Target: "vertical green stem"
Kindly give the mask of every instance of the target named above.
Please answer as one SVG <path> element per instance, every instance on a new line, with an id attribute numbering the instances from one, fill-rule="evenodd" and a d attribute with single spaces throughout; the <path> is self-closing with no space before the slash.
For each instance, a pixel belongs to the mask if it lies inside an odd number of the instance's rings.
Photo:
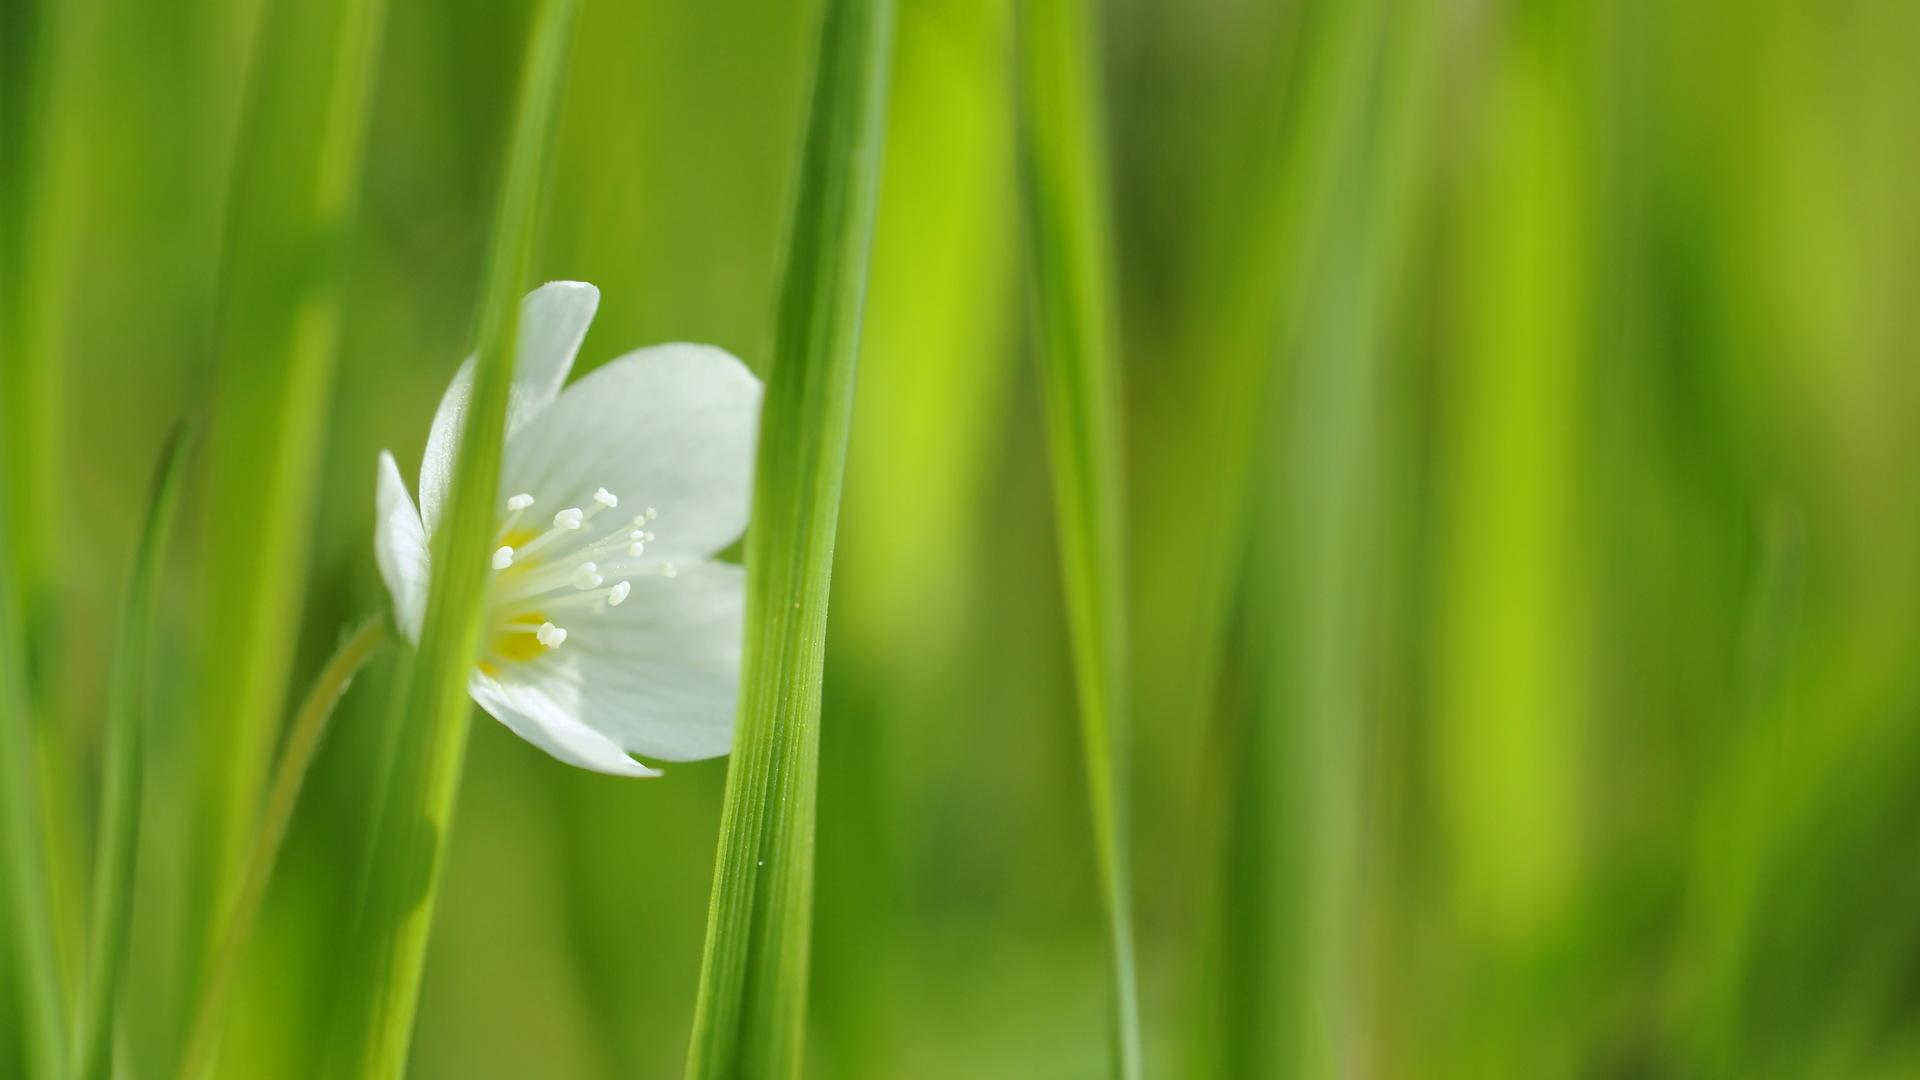
<path id="1" fill-rule="evenodd" d="M 687 1066 L 688 1078 L 798 1075 L 806 1016 L 821 682 L 828 596 L 854 385 L 858 340 L 879 174 L 895 13 L 892 0 L 828 0 L 776 329 L 776 342 L 761 430 L 752 521 L 745 546 L 749 570 L 742 693 L 737 740 L 729 770 L 700 987 Z"/>
<path id="2" fill-rule="evenodd" d="M 70 1075 L 77 1080 L 94 1080 L 110 1074 L 114 1027 L 134 898 L 133 880 L 140 828 L 143 769 L 143 727 L 148 708 L 155 625 L 162 577 L 160 570 L 178 506 L 180 474 L 193 440 L 184 427 L 176 427 L 162 452 L 122 614 L 108 700 L 87 965 L 74 1026 Z"/>
<path id="3" fill-rule="evenodd" d="M 433 577 L 418 651 L 396 691 L 405 703 L 404 720 L 373 845 L 367 891 L 357 926 L 354 959 L 340 999 L 330 1076 L 398 1077 L 405 1068 L 434 908 L 463 763 L 471 708 L 466 685 L 479 644 L 481 610 L 521 294 L 529 275 L 539 201 L 579 0 L 544 0 L 535 13 L 491 238 L 477 329 L 473 389 L 448 501 L 432 542 Z"/>
<path id="4" fill-rule="evenodd" d="M 254 927 L 309 768 L 323 741 L 335 707 L 360 669 L 388 640 L 385 617 L 369 618 L 343 642 L 318 676 L 292 720 L 247 859 L 240 891 L 220 930 L 213 965 L 201 987 L 180 1072 L 181 1080 L 198 1080 L 212 1072 L 226 997 Z"/>
<path id="5" fill-rule="evenodd" d="M 1080 713 L 1081 736 L 1113 973 L 1114 1074 L 1139 1077 L 1142 1063 L 1124 826 L 1124 764 L 1115 750 L 1127 720 L 1122 468 L 1113 312 L 1114 288 L 1103 130 L 1093 52 L 1093 32 L 1085 0 L 1026 0 L 1016 5 L 1019 78 L 1018 107 L 1021 155 L 1060 548 Z"/>
<path id="6" fill-rule="evenodd" d="M 4 843 L 5 927 L 16 969 L 8 973 L 17 984 L 25 1021 L 26 1060 L 32 1076 L 54 1077 L 62 1060 L 62 1012 L 48 902 L 49 891 L 34 770 L 30 767 L 32 745 L 19 606 L 13 573 L 0 566 L 0 843 Z"/>

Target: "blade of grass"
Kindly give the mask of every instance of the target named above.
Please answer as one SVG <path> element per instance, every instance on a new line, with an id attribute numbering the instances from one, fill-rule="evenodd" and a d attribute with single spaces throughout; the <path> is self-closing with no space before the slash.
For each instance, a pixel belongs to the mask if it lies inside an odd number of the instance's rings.
<path id="1" fill-rule="evenodd" d="M 184 424 L 171 431 L 157 467 L 145 525 L 140 538 L 119 631 L 109 690 L 87 962 L 74 1028 L 70 1074 L 78 1080 L 109 1076 L 114 1028 L 134 897 L 133 878 L 140 828 L 140 795 L 143 778 L 143 724 L 148 711 L 150 666 L 162 578 L 159 572 L 177 513 L 181 472 L 193 441 Z"/>
<path id="2" fill-rule="evenodd" d="M 367 887 L 355 937 L 355 958 L 341 993 L 330 1076 L 398 1077 L 405 1068 L 431 923 L 464 758 L 471 708 L 466 685 L 480 641 L 483 596 L 522 291 L 529 277 L 539 204 L 579 0 L 544 0 L 535 13 L 491 236 L 475 338 L 475 369 L 470 403 L 448 501 L 432 542 L 432 580 L 419 648 L 396 690 L 406 709 L 373 842 Z"/>
<path id="3" fill-rule="evenodd" d="M 1282 363 L 1293 376 L 1275 399 L 1259 557 L 1248 573 L 1259 625 L 1253 661 L 1261 686 L 1245 784 L 1256 809 L 1246 863 L 1261 868 L 1263 895 L 1238 905 L 1249 919 L 1239 984 L 1248 1012 L 1237 1032 L 1236 1067 L 1252 1075 L 1348 1075 L 1372 1071 L 1381 1048 L 1367 1005 L 1366 961 L 1375 903 L 1362 903 L 1368 853 L 1369 757 L 1382 703 L 1373 691 L 1379 678 L 1387 508 L 1380 500 L 1388 441 L 1385 395 L 1395 291 L 1413 226 L 1412 197 L 1425 175 L 1425 103 L 1431 100 L 1433 5 L 1402 5 L 1395 20 L 1372 2 L 1349 5 L 1359 17 L 1361 108 L 1346 156 L 1335 163 L 1339 182 L 1321 247 L 1314 252 L 1310 311 L 1298 338 L 1283 343 Z"/>
<path id="4" fill-rule="evenodd" d="M 1248 670 L 1260 672 L 1270 663 L 1256 566 L 1239 566 L 1274 526 L 1254 517 L 1265 510 L 1251 495 L 1269 480 L 1257 466 L 1276 455 L 1271 432 L 1276 418 L 1292 415 L 1277 399 L 1314 308 L 1325 296 L 1313 286 L 1335 233 L 1337 196 L 1366 130 L 1363 119 L 1376 44 L 1369 31 L 1380 20 L 1375 3 L 1303 3 L 1283 22 L 1243 143 L 1222 160 L 1225 175 L 1245 174 L 1225 193 L 1226 209 L 1208 222 L 1218 261 L 1218 304 L 1204 311 L 1192 345 L 1196 409 L 1218 433 L 1207 439 L 1180 440 L 1141 467 L 1210 481 L 1181 486 L 1181 514 L 1157 527 L 1180 530 L 1181 539 L 1160 549 L 1197 552 L 1191 626 L 1166 634 L 1182 663 L 1198 669 L 1193 723 L 1219 724 L 1208 712 L 1235 597 L 1236 573 L 1249 585 L 1247 621 L 1255 625 Z M 1256 1075 L 1282 1068 L 1298 1026 L 1273 1022 L 1288 963 L 1249 943 L 1292 920 L 1274 893 L 1267 816 L 1274 743 L 1261 718 L 1223 732 L 1221 740 L 1201 739 L 1187 788 L 1200 798 L 1230 793 L 1202 815 L 1200 848 L 1221 867 L 1207 866 L 1203 903 L 1208 922 L 1195 972 L 1206 1002 L 1183 1048 L 1183 1063 L 1193 1071 Z M 1204 533 L 1229 536 L 1224 546 Z"/>
<path id="5" fill-rule="evenodd" d="M 1058 531 L 1080 715 L 1081 737 L 1112 967 L 1113 1074 L 1131 1078 L 1141 1074 L 1141 1047 L 1125 839 L 1124 765 L 1116 746 L 1124 737 L 1127 713 L 1122 471 L 1113 305 L 1113 260 L 1101 100 L 1093 61 L 1094 33 L 1085 0 L 1025 0 L 1016 4 L 1019 140 Z"/>
<path id="6" fill-rule="evenodd" d="M 47 875 L 34 770 L 30 767 L 32 739 L 19 602 L 11 566 L 0 564 L 0 820 L 0 841 L 5 847 L 5 925 L 12 946 L 7 951 L 16 969 L 9 973 L 16 986 L 24 1019 L 24 1057 L 31 1076 L 55 1076 L 62 1060 L 62 1005 L 55 961 Z"/>
<path id="7" fill-rule="evenodd" d="M 188 963 L 203 964 L 211 914 L 228 908 L 251 833 L 282 711 L 299 626 L 324 432 L 342 324 L 343 261 L 355 214 L 368 109 L 385 11 L 385 0 L 267 0 L 254 49 L 252 96 L 246 107 L 231 200 L 208 441 L 207 511 L 212 521 L 246 525 L 209 528 L 204 589 L 207 663 L 200 674 L 201 718 L 195 726 L 200 815 L 192 910 L 186 932 Z"/>
<path id="8" fill-rule="evenodd" d="M 183 1080 L 195 1080 L 212 1072 L 225 999 L 251 935 L 308 770 L 325 737 L 334 709 L 359 670 L 389 639 L 384 615 L 364 621 L 340 646 L 318 676 L 294 717 L 262 811 L 239 894 L 217 937 L 218 950 L 194 1011 L 180 1075 Z"/>
<path id="9" fill-rule="evenodd" d="M 739 728 L 727 782 L 699 992 L 686 1072 L 688 1078 L 798 1075 L 806 1016 L 821 683 L 828 598 L 882 148 L 895 11 L 891 0 L 827 0 L 761 431 L 752 521 L 745 545 L 749 577 Z"/>
<path id="10" fill-rule="evenodd" d="M 84 874 L 76 828 L 84 816 L 77 784 L 69 782 L 81 753 L 65 711 L 73 696 L 57 673 L 63 661 L 63 607 L 51 596 L 65 548 L 56 542 L 68 519 L 70 330 L 85 217 L 94 73 L 103 5 L 97 0 L 42 4 L 12 17 L 24 45 L 18 116 L 11 117 L 7 157 L 14 160 L 11 238 L 18 253 L 0 331 L 14 349 L 5 376 L 15 385 L 0 400 L 0 489 L 10 508 L 1 556 L 12 560 L 20 622 L 23 704 L 37 720 L 30 738 L 51 922 L 56 987 L 68 995 L 81 946 Z"/>

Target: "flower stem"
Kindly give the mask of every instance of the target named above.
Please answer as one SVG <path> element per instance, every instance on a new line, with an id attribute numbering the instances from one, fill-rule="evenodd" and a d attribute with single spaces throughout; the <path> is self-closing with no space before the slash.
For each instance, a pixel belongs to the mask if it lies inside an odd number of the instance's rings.
<path id="1" fill-rule="evenodd" d="M 365 621 L 344 642 L 322 670 L 293 719 L 284 749 L 279 759 L 246 861 L 240 892 L 219 933 L 217 953 L 197 999 L 180 1075 L 185 1080 L 195 1080 L 208 1074 L 213 1064 L 227 994 L 251 934 L 307 773 L 324 738 L 335 706 L 359 670 L 389 639 L 384 617 L 373 617 Z"/>

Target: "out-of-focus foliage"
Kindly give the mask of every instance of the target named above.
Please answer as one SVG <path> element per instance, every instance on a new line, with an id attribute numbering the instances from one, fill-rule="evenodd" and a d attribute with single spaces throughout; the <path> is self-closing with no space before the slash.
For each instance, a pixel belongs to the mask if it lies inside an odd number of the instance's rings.
<path id="1" fill-rule="evenodd" d="M 1099 4 L 1117 267 L 1131 636 L 1130 851 L 1148 1075 L 1910 1075 L 1920 1070 L 1920 609 L 1920 12 L 1902 3 L 1214 0 Z M 1107 971 L 1022 265 L 1007 0 L 903 0 L 826 659 L 809 1074 L 824 1076 L 1089 1076 L 1108 1062 Z M 26 647 L 0 670 L 31 703 L 31 759 L 47 824 L 57 957 L 75 977 L 109 662 L 153 459 L 175 417 L 207 407 L 241 105 L 264 0 L 0 0 L 0 346 L 9 538 Z M 482 718 L 474 725 L 425 974 L 412 1071 L 420 1077 L 677 1075 L 691 1023 L 725 761 L 629 783 L 564 768 Z M 642 341 L 712 341 L 766 369 L 819 5 L 583 2 L 534 275 L 595 281 L 604 296 L 581 369 Z M 388 5 L 339 328 L 303 560 L 290 693 L 312 676 L 346 624 L 385 602 L 370 557 L 374 452 L 391 445 L 411 475 L 435 400 L 467 347 L 530 4 L 423 0 Z M 311 777 L 239 983 L 222 1059 L 226 1076 L 296 1076 L 320 1054 L 390 720 L 391 661 L 356 681 Z M 248 536 L 244 513 L 186 516 L 162 578 L 136 894 L 119 1058 L 127 1077 L 167 1076 L 193 957 L 177 931 L 204 893 L 195 677 L 206 665 L 209 557 Z M 0 991 L 0 1076 L 23 1071 L 23 995 Z M 215 461 L 202 461 L 184 494 L 203 509 Z"/>

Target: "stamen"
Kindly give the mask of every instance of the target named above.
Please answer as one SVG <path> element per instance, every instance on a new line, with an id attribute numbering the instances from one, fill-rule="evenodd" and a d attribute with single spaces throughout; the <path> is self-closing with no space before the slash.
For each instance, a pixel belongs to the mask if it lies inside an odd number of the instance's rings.
<path id="1" fill-rule="evenodd" d="M 644 553 L 645 545 L 641 540 L 636 539 L 627 546 L 627 553 L 630 557 L 637 558 L 641 557 Z"/>
<path id="2" fill-rule="evenodd" d="M 619 499 L 604 487 L 598 487 L 592 495 L 593 501 L 600 506 L 611 509 L 618 506 Z"/>
<path id="3" fill-rule="evenodd" d="M 630 581 L 621 580 L 608 590 L 607 602 L 610 607 L 620 605 L 629 595 L 631 591 Z"/>
<path id="4" fill-rule="evenodd" d="M 661 570 L 661 575 L 669 579 L 677 578 L 677 570 L 673 562 L 662 563 Z"/>
<path id="5" fill-rule="evenodd" d="M 510 546 L 502 546 L 493 553 L 491 561 L 492 569 L 498 571 L 508 569 L 513 563 L 514 549 Z"/>
<path id="6" fill-rule="evenodd" d="M 536 632 L 536 640 L 542 645 L 550 649 L 557 649 L 565 640 L 567 636 L 567 630 L 550 622 L 544 622 Z"/>
<path id="7" fill-rule="evenodd" d="M 511 512 L 520 512 L 532 506 L 535 500 L 532 494 L 523 492 L 510 497 L 507 501 L 507 509 Z"/>
<path id="8" fill-rule="evenodd" d="M 570 531 L 581 529 L 584 519 L 584 513 L 579 507 L 568 507 L 556 513 L 553 519 L 554 528 Z"/>
<path id="9" fill-rule="evenodd" d="M 646 519 L 651 520 L 657 517 L 658 513 L 655 507 L 650 506 L 645 509 L 644 516 Z"/>
<path id="10" fill-rule="evenodd" d="M 594 562 L 586 561 L 579 566 L 571 579 L 576 588 L 583 590 L 591 589 L 599 587 L 603 580 Z"/>

